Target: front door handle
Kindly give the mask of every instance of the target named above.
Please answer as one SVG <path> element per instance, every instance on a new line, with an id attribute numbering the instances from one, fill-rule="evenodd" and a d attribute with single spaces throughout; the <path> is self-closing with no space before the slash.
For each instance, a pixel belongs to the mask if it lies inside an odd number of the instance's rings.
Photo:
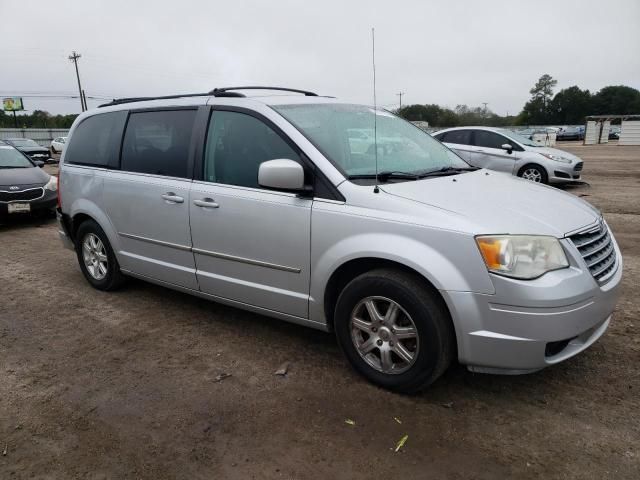
<path id="1" fill-rule="evenodd" d="M 206 208 L 219 208 L 219 204 L 214 201 L 213 199 L 209 198 L 205 198 L 201 200 L 194 200 L 193 202 L 195 206 Z"/>
<path id="2" fill-rule="evenodd" d="M 184 202 L 184 198 L 176 195 L 176 194 L 172 192 L 168 192 L 166 193 L 161 195 L 161 198 L 168 202 L 173 203 L 182 203 Z"/>

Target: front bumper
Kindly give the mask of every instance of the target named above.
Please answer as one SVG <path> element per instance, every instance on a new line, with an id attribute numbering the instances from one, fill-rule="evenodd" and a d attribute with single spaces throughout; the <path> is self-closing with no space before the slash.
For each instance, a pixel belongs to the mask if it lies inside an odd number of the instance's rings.
<path id="1" fill-rule="evenodd" d="M 550 169 L 548 167 L 547 171 L 549 183 L 565 183 L 582 182 L 581 177 L 583 166 L 583 162 L 579 162 L 574 164 L 563 164 L 556 161 L 557 165 L 553 164 Z"/>
<path id="2" fill-rule="evenodd" d="M 619 296 L 623 265 L 619 249 L 613 239 L 617 258 L 617 271 L 604 285 L 599 285 L 591 275 L 579 255 L 572 251 L 567 251 L 571 265 L 566 269 L 550 272 L 535 280 L 525 281 L 491 275 L 497 293 L 491 295 L 470 292 L 442 292 L 449 307 L 456 330 L 460 362 L 467 365 L 470 370 L 479 372 L 513 374 L 528 373 L 565 360 L 588 348 L 606 331 Z"/>
<path id="3" fill-rule="evenodd" d="M 52 210 L 56 207 L 57 199 L 57 192 L 44 189 L 44 193 L 42 197 L 34 200 L 17 200 L 13 203 L 29 203 L 31 209 L 29 213 L 38 212 L 48 210 Z M 8 214 L 8 202 L 0 202 L 0 216 L 5 217 L 20 215 L 19 213 Z"/>

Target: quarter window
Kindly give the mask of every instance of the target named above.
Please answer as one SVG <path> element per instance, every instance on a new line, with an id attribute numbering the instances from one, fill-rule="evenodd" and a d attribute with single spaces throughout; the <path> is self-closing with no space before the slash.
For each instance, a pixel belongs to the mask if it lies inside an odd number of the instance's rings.
<path id="1" fill-rule="evenodd" d="M 123 129 L 127 114 L 126 110 L 94 115 L 83 120 L 75 129 L 69 144 L 65 150 L 65 163 L 85 165 L 107 168 L 113 168 L 117 166 L 119 152 Z"/>
<path id="2" fill-rule="evenodd" d="M 258 188 L 258 172 L 259 166 L 262 162 L 275 159 L 288 159 L 300 162 L 300 157 L 287 142 L 271 128 L 259 119 L 247 114 L 229 111 L 214 111 L 209 126 L 206 145 L 204 167 L 204 180 L 211 182 L 248 187 Z"/>
<path id="3" fill-rule="evenodd" d="M 168 110 L 164 111 L 138 112 L 131 113 L 127 124 L 122 151 L 121 169 L 126 171 L 161 175 L 182 178 L 190 178 L 189 165 L 189 153 L 191 137 L 196 114 L 196 110 Z"/>
<path id="4" fill-rule="evenodd" d="M 479 147 L 491 148 L 496 149 L 501 149 L 502 145 L 507 143 L 511 144 L 512 142 L 508 141 L 505 137 L 496 133 L 484 130 L 474 130 L 474 144 Z"/>

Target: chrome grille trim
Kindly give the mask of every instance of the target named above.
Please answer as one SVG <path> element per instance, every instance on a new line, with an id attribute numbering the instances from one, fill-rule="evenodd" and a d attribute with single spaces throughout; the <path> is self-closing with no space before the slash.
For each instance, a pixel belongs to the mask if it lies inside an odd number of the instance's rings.
<path id="1" fill-rule="evenodd" d="M 35 188 L 30 188 L 23 190 L 10 191 L 6 190 L 0 190 L 0 203 L 4 203 L 6 204 L 16 202 L 29 202 L 37 200 L 44 196 L 44 187 L 37 187 Z M 26 198 L 25 192 L 38 191 L 39 190 L 40 195 L 30 198 Z M 7 199 L 11 198 L 11 200 Z"/>
<path id="2" fill-rule="evenodd" d="M 617 258 L 613 240 L 607 227 L 603 220 L 595 227 L 590 227 L 584 230 L 571 235 L 568 237 L 577 249 L 593 277 L 601 284 L 605 282 L 612 277 L 617 268 Z"/>

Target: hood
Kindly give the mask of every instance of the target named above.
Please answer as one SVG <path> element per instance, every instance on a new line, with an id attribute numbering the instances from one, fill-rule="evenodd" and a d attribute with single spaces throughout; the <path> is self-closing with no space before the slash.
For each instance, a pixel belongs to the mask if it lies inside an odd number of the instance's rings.
<path id="1" fill-rule="evenodd" d="M 50 176 L 40 168 L 36 167 L 32 167 L 30 168 L 22 168 L 0 169 L 0 189 L 5 190 L 12 186 L 42 186 L 49 180 Z"/>
<path id="2" fill-rule="evenodd" d="M 550 147 L 528 147 L 528 151 L 536 152 L 541 153 L 546 153 L 564 157 L 565 158 L 573 160 L 573 163 L 582 162 L 583 160 L 579 157 L 569 152 L 562 150 Z"/>
<path id="3" fill-rule="evenodd" d="M 22 147 L 15 147 L 19 150 L 23 152 L 28 154 L 31 153 L 48 153 L 48 151 L 45 147 L 37 146 L 26 146 Z"/>
<path id="4" fill-rule="evenodd" d="M 596 222 L 602 216 L 594 207 L 581 199 L 553 187 L 537 184 L 503 173 L 483 169 L 465 174 L 383 185 L 381 189 L 386 193 L 450 212 L 456 215 L 466 217 L 470 224 L 474 234 L 526 234 L 551 235 L 560 238 L 571 232 Z"/>

